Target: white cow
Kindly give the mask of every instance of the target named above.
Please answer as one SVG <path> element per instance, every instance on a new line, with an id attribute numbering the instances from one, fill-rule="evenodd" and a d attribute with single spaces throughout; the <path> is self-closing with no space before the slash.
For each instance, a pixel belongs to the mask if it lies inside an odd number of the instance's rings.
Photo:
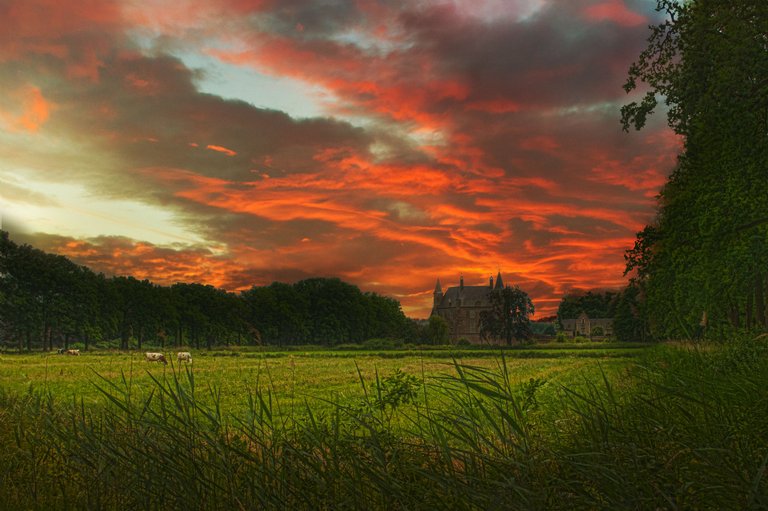
<path id="1" fill-rule="evenodd" d="M 161 362 L 165 365 L 167 365 L 167 361 L 162 353 L 152 352 L 146 352 L 145 355 L 145 360 L 148 362 Z"/>
<path id="2" fill-rule="evenodd" d="M 192 356 L 190 352 L 178 352 L 177 355 L 177 361 L 180 362 L 184 361 L 190 363 L 188 364 L 192 364 Z"/>
<path id="3" fill-rule="evenodd" d="M 69 349 L 64 352 L 68 355 L 80 356 L 80 350 L 78 349 Z"/>

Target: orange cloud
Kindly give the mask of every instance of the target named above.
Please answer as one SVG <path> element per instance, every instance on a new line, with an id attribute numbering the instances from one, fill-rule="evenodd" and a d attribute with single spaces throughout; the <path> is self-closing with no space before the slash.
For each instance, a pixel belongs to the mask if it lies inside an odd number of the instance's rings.
<path id="1" fill-rule="evenodd" d="M 36 133 L 48 119 L 53 106 L 43 95 L 41 91 L 38 87 L 32 85 L 28 85 L 10 93 L 9 97 L 15 105 L 10 105 L 8 110 L 4 109 L 0 110 L 0 119 L 10 130 L 17 131 L 26 131 L 32 133 Z"/>
<path id="2" fill-rule="evenodd" d="M 234 151 L 225 147 L 217 145 L 207 145 L 206 148 L 214 151 L 223 153 L 230 157 L 234 156 L 238 154 Z"/>
<path id="3" fill-rule="evenodd" d="M 238 262 L 221 256 L 215 256 L 209 249 L 198 247 L 188 247 L 180 249 L 169 248 L 119 237 L 106 236 L 81 240 L 74 240 L 57 236 L 42 240 L 42 248 L 69 257 L 78 263 L 85 265 L 97 272 L 102 272 L 108 275 L 129 275 L 141 280 L 148 279 L 160 285 L 171 285 L 177 282 L 199 282 L 225 288 L 231 272 L 238 270 Z"/>

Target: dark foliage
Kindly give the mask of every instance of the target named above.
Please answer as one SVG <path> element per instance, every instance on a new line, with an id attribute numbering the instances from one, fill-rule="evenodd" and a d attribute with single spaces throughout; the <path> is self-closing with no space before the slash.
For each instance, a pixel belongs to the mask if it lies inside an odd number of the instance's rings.
<path id="1" fill-rule="evenodd" d="M 768 256 L 768 70 L 768 3 L 762 0 L 735 0 L 731 2 L 658 0 L 658 9 L 667 13 L 667 21 L 653 28 L 648 46 L 630 70 L 625 90 L 632 91 L 643 82 L 649 86 L 643 101 L 627 104 L 622 110 L 623 127 L 640 129 L 657 105 L 657 98 L 665 98 L 669 126 L 684 139 L 684 150 L 660 196 L 656 220 L 637 235 L 635 247 L 626 253 L 627 269 L 644 298 L 643 319 L 651 333 L 658 338 L 728 337 L 738 330 L 765 331 L 768 326 L 766 301 Z"/>
<path id="2" fill-rule="evenodd" d="M 485 340 L 497 341 L 502 340 L 508 345 L 512 345 L 513 341 L 520 343 L 531 338 L 533 334 L 531 327 L 530 317 L 534 314 L 534 306 L 528 294 L 523 291 L 517 286 L 507 286 L 502 289 L 494 289 L 490 295 L 491 308 L 480 313 L 480 336 Z"/>
<path id="3" fill-rule="evenodd" d="M 141 349 L 145 343 L 162 346 L 168 344 L 210 348 L 218 345 L 270 343 L 280 344 L 360 342 L 372 338 L 401 339 L 406 337 L 415 339 L 421 334 L 412 321 L 405 317 L 398 301 L 373 293 L 363 293 L 356 287 L 334 278 L 307 279 L 292 285 L 277 282 L 265 287 L 254 287 L 240 295 L 207 285 L 192 283 L 179 283 L 166 287 L 128 276 L 107 277 L 75 264 L 65 257 L 46 253 L 27 245 L 18 245 L 10 240 L 6 232 L 0 231 L 0 343 L 21 350 L 67 348 L 76 343 L 85 349 L 97 342 L 124 349 Z"/>
<path id="4" fill-rule="evenodd" d="M 576 289 L 569 292 L 563 297 L 559 306 L 557 314 L 558 321 L 565 319 L 575 319 L 583 312 L 587 314 L 590 318 L 613 318 L 615 314 L 618 301 L 621 293 L 614 291 L 598 291 L 590 290 L 588 291 Z"/>

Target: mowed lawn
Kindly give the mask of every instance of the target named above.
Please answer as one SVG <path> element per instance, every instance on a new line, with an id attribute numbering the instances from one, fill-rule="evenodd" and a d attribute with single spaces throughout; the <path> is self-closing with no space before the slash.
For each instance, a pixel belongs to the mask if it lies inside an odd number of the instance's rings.
<path id="1" fill-rule="evenodd" d="M 308 402 L 315 411 L 332 402 L 345 403 L 360 399 L 364 392 L 361 378 L 370 391 L 378 376 L 381 380 L 400 370 L 428 384 L 442 378 L 456 375 L 456 364 L 482 368 L 497 374 L 505 364 L 511 382 L 523 384 L 533 379 L 546 380 L 545 394 L 555 392 L 565 386 L 579 386 L 589 379 L 600 378 L 602 373 L 616 377 L 644 348 L 640 346 L 594 345 L 557 345 L 527 349 L 393 350 L 320 350 L 316 349 L 284 351 L 270 350 L 193 351 L 193 365 L 177 364 L 174 352 L 165 351 L 169 365 L 145 362 L 143 352 L 94 351 L 75 356 L 41 353 L 22 354 L 6 353 L 0 355 L 0 387 L 15 393 L 33 391 L 49 393 L 58 401 L 82 400 L 87 406 L 102 403 L 106 400 L 99 388 L 111 391 L 110 383 L 121 389 L 129 388 L 138 398 L 157 387 L 152 378 L 163 380 L 181 376 L 185 382 L 187 370 L 193 374 L 197 399 L 212 402 L 214 396 L 225 414 L 242 414 L 247 408 L 247 397 L 259 393 L 272 399 L 272 408 L 278 414 L 302 413 Z"/>

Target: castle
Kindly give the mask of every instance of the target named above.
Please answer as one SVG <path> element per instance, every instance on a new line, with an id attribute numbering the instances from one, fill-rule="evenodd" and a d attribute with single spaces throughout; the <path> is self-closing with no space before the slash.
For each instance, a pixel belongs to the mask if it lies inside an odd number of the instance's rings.
<path id="1" fill-rule="evenodd" d="M 491 309 L 490 293 L 494 290 L 500 290 L 504 288 L 502 277 L 499 271 L 495 283 L 491 275 L 489 285 L 473 286 L 465 286 L 463 276 L 459 279 L 459 287 L 449 287 L 444 294 L 438 277 L 433 296 L 433 307 L 431 315 L 436 315 L 445 319 L 449 326 L 450 339 L 455 342 L 460 339 L 466 339 L 474 343 L 481 343 L 480 332 L 481 328 L 480 321 L 480 313 Z"/>

